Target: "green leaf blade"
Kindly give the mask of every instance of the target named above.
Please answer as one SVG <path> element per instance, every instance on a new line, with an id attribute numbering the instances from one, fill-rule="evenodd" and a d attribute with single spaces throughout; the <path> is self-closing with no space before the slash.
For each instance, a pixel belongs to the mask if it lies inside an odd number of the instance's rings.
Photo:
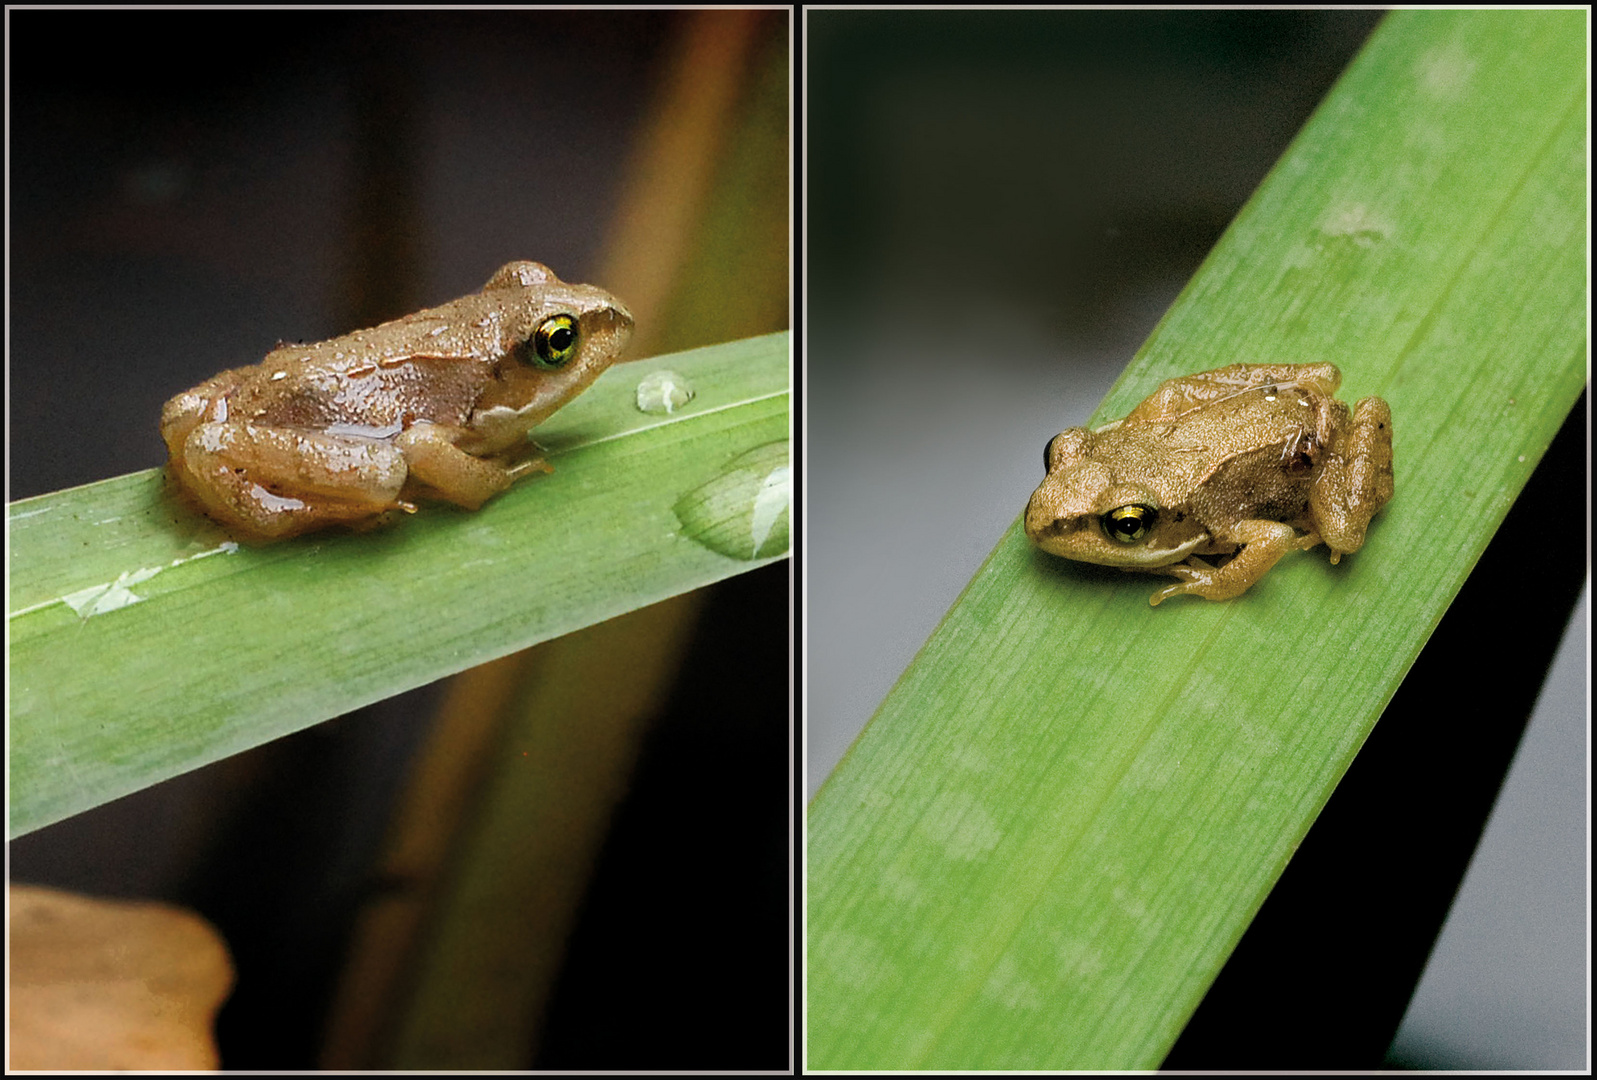
<path id="1" fill-rule="evenodd" d="M 1009 531 L 814 800 L 809 816 L 807 1065 L 819 1069 L 1122 1069 L 1157 1068 L 1394 692 L 1568 412 L 1584 381 L 1584 12 L 1410 12 L 1390 16 L 1180 297 L 1094 419 L 1121 417 L 1164 377 L 1241 362 L 1333 361 L 1343 368 L 1345 399 L 1380 393 L 1393 408 L 1398 490 L 1361 551 L 1330 567 L 1322 549 L 1285 560 L 1240 600 L 1217 604 L 1184 599 L 1148 609 L 1158 579 L 1067 564 L 1030 549 L 1018 525 Z"/>
<path id="2" fill-rule="evenodd" d="M 236 547 L 220 530 L 172 501 L 157 470 L 19 502 L 11 506 L 11 836 L 15 836 L 139 788 L 467 667 L 769 562 L 731 559 L 682 536 L 671 503 L 751 447 L 788 439 L 788 334 L 778 334 L 617 367 L 536 433 L 557 471 L 515 486 L 476 514 L 434 504 L 389 528 L 359 534 L 321 533 L 266 547 Z M 666 364 L 691 376 L 701 393 L 690 406 L 667 418 L 641 413 L 634 402 L 637 380 Z M 136 599 L 84 616 L 61 599 L 121 580 Z"/>

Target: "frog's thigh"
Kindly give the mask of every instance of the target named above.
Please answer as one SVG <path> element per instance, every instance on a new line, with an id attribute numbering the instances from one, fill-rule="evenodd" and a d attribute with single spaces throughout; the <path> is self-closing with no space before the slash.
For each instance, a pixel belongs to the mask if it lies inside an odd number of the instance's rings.
<path id="1" fill-rule="evenodd" d="M 1248 388 L 1274 383 L 1299 386 L 1324 395 L 1333 394 L 1340 383 L 1340 371 L 1330 363 L 1299 364 L 1235 364 L 1222 368 L 1167 380 L 1147 399 L 1136 407 L 1125 419 L 1147 421 L 1171 418 L 1200 405 L 1224 399 Z"/>
<path id="2" fill-rule="evenodd" d="M 207 509 L 225 520 L 267 537 L 289 536 L 325 521 L 356 521 L 395 506 L 405 477 L 404 457 L 387 442 L 340 437 L 303 431 L 235 423 L 209 423 L 196 426 L 184 441 L 182 466 L 192 481 L 191 488 Z"/>
<path id="3" fill-rule="evenodd" d="M 1262 576 L 1287 552 L 1299 546 L 1293 528 L 1281 523 L 1262 520 L 1251 520 L 1240 523 L 1231 530 L 1231 538 L 1244 545 L 1223 567 L 1215 568 L 1188 563 L 1162 567 L 1160 571 L 1183 579 L 1181 583 L 1159 590 L 1150 597 L 1150 603 L 1156 605 L 1167 598 L 1185 593 L 1192 593 L 1211 600 L 1225 600 L 1240 595 Z"/>
<path id="4" fill-rule="evenodd" d="M 218 480 L 215 470 L 224 469 L 251 482 L 276 488 L 286 495 L 326 496 L 335 499 L 386 507 L 394 506 L 405 477 L 405 458 L 386 441 L 324 434 L 305 430 L 232 423 L 206 423 L 195 428 L 185 442 L 185 460 L 192 467 L 197 465 Z"/>
<path id="5" fill-rule="evenodd" d="M 1392 428 L 1390 408 L 1382 398 L 1370 397 L 1358 401 L 1351 421 L 1322 470 L 1311 493 L 1311 504 L 1321 535 L 1331 549 L 1334 562 L 1344 553 L 1356 551 L 1362 546 L 1370 519 L 1393 497 Z"/>
<path id="6" fill-rule="evenodd" d="M 468 509 L 478 509 L 488 498 L 508 488 L 515 476 L 498 462 L 472 457 L 453 444 L 446 429 L 434 424 L 423 422 L 412 425 L 395 440 L 405 455 L 411 476 L 433 488 L 439 496 Z"/>

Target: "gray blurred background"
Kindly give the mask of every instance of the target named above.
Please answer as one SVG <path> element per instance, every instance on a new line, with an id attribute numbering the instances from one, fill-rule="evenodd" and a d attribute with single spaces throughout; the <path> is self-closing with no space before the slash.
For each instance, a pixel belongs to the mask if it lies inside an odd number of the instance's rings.
<path id="1" fill-rule="evenodd" d="M 1041 475 L 1041 449 L 1054 432 L 1083 422 L 1380 18 L 1380 11 L 1170 12 L 808 12 L 807 21 L 806 653 L 807 789 L 812 796 L 1017 514 Z M 1584 595 L 1484 838 L 1387 1059 L 1394 1068 L 1580 1068 L 1586 1059 L 1585 942 L 1585 634 L 1590 606 Z"/>

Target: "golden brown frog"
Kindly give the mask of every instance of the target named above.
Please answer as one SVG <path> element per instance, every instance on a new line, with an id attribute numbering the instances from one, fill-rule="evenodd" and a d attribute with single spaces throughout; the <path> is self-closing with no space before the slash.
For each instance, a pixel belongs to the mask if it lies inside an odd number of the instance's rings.
<path id="1" fill-rule="evenodd" d="M 256 365 L 223 372 L 165 403 L 161 424 L 173 475 L 210 515 L 249 541 L 279 539 L 335 523 L 366 525 L 395 510 L 413 511 L 412 498 L 434 496 L 473 510 L 526 472 L 549 467 L 534 455 L 526 434 L 594 381 L 618 357 L 631 333 L 632 316 L 618 299 L 593 286 L 567 284 L 537 262 L 521 261 L 502 266 L 478 293 L 377 326 L 316 344 L 280 346 Z"/>
<path id="2" fill-rule="evenodd" d="M 1151 594 L 1151 604 L 1187 592 L 1218 601 L 1240 595 L 1289 551 L 1328 544 L 1332 563 L 1362 546 L 1368 523 L 1393 494 L 1391 415 L 1385 400 L 1366 396 L 1351 410 L 1333 396 L 1342 378 L 1334 364 L 1299 365 L 1237 365 L 1169 380 L 1124 418 L 1095 429 L 1073 428 L 1056 435 L 1045 448 L 1046 478 L 1030 499 L 1024 523 L 1027 536 L 1042 550 L 1071 559 L 1177 577 L 1182 581 Z M 1217 566 L 1194 556 L 1230 556 Z"/>

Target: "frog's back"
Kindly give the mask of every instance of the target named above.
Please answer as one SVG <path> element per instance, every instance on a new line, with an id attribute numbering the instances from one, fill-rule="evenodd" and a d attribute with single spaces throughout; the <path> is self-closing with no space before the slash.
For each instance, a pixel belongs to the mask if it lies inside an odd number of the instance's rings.
<path id="1" fill-rule="evenodd" d="M 394 434 L 418 418 L 440 423 L 461 424 L 469 415 L 491 368 L 414 356 L 392 364 L 365 362 L 354 364 L 282 363 L 276 352 L 261 365 L 263 376 L 242 386 L 231 401 L 231 415 L 260 424 L 283 427 L 321 429 L 337 424 L 382 429 L 382 434 Z"/>
<path id="2" fill-rule="evenodd" d="M 1284 389 L 1272 394 L 1253 388 L 1228 400 L 1212 402 L 1164 422 L 1146 422 L 1135 426 L 1141 430 L 1116 432 L 1127 445 L 1115 451 L 1123 478 L 1133 479 L 1160 493 L 1165 505 L 1192 513 L 1214 534 L 1220 535 L 1239 520 L 1264 519 L 1291 523 L 1306 520 L 1309 495 L 1322 444 L 1318 426 L 1318 396 L 1300 389 Z"/>
<path id="3" fill-rule="evenodd" d="M 1245 520 L 1261 520 L 1281 522 L 1305 529 L 1310 528 L 1312 517 L 1310 500 L 1315 470 L 1287 443 L 1266 446 L 1234 455 L 1218 465 L 1207 481 L 1195 491 L 1189 502 L 1189 509 L 1214 537 L 1224 539 L 1233 525 Z"/>

